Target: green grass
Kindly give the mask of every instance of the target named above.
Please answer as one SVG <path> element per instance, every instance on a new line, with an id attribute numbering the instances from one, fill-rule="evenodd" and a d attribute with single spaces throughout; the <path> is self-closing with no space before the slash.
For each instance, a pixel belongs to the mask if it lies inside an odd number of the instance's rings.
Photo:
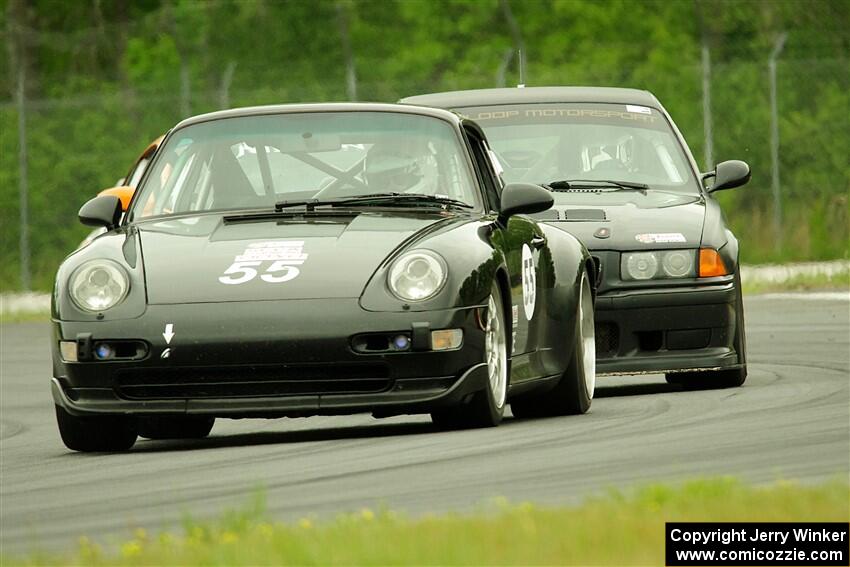
<path id="1" fill-rule="evenodd" d="M 848 521 L 850 490 L 846 478 L 811 487 L 783 481 L 766 487 L 753 487 L 731 478 L 692 481 L 679 485 L 655 484 L 626 493 L 613 491 L 571 507 L 549 507 L 493 501 L 471 515 L 441 515 L 412 519 L 390 511 L 364 510 L 323 522 L 305 518 L 291 524 L 268 521 L 260 498 L 243 510 L 227 513 L 213 522 L 186 520 L 181 530 L 150 534 L 139 528 L 133 538 L 120 543 L 108 552 L 83 536 L 76 550 L 60 555 L 34 554 L 24 557 L 6 557 L 2 565 L 386 565 L 407 564 L 472 565 L 499 564 L 545 565 L 560 564 L 663 564 L 665 521 Z"/>
<path id="2" fill-rule="evenodd" d="M 743 292 L 748 294 L 794 291 L 801 291 L 850 290 L 850 268 L 831 275 L 826 274 L 804 275 L 799 275 L 780 282 L 756 281 L 743 283 Z"/>

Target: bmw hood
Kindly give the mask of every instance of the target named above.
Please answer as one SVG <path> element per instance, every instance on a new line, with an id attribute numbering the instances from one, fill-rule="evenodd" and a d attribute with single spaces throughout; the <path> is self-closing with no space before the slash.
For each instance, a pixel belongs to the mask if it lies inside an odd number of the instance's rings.
<path id="1" fill-rule="evenodd" d="M 138 224 L 149 304 L 164 304 L 293 299 L 338 298 L 358 298 L 378 265 L 406 240 L 445 219 L 436 214 L 422 215 L 368 213 L 353 216 L 308 218 L 296 220 L 288 218 L 226 222 L 218 215 L 193 216 Z"/>
<path id="2" fill-rule="evenodd" d="M 555 193 L 555 206 L 541 215 L 541 219 L 570 233 L 580 240 L 591 250 L 609 249 L 628 250 L 698 247 L 701 240 L 705 215 L 705 203 L 699 195 L 650 191 L 645 195 L 639 192 L 630 192 L 575 194 Z"/>

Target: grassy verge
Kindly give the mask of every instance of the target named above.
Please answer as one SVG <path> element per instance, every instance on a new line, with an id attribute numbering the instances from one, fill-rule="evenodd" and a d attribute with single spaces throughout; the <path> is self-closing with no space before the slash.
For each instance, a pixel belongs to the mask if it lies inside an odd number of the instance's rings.
<path id="1" fill-rule="evenodd" d="M 850 290 L 850 270 L 844 270 L 833 274 L 801 274 L 782 281 L 772 281 L 760 280 L 743 282 L 743 290 L 745 294 L 750 294 L 795 291 L 801 291 Z"/>
<path id="2" fill-rule="evenodd" d="M 411 519 L 389 511 L 374 512 L 366 509 L 324 523 L 306 519 L 290 524 L 267 521 L 260 500 L 242 511 L 228 513 L 213 522 L 186 521 L 181 531 L 149 535 L 142 529 L 110 553 L 83 537 L 75 551 L 66 554 L 5 558 L 4 565 L 376 565 L 415 564 L 466 565 L 501 564 L 664 564 L 664 522 L 674 521 L 848 521 L 850 490 L 846 478 L 814 487 L 783 482 L 759 489 L 730 478 L 691 481 L 677 486 L 657 484 L 628 493 L 612 492 L 572 507 L 544 507 L 528 504 L 492 503 L 473 515 L 445 515 Z"/>

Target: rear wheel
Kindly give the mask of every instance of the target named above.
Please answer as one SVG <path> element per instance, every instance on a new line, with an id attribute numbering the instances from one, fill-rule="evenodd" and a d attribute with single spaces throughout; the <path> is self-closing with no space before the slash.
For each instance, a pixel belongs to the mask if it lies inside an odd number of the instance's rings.
<path id="1" fill-rule="evenodd" d="M 137 436 L 130 419 L 126 416 L 120 415 L 81 417 L 72 415 L 59 405 L 55 409 L 58 427 L 64 444 L 70 449 L 83 452 L 117 452 L 129 450 L 135 443 Z"/>
<path id="2" fill-rule="evenodd" d="M 508 370 L 505 313 L 499 286 L 494 282 L 488 302 L 485 326 L 485 359 L 488 375 L 487 387 L 475 393 L 468 402 L 432 413 L 432 421 L 439 427 L 452 429 L 457 428 L 491 427 L 499 424 L 503 418 L 508 382 Z"/>
<path id="3" fill-rule="evenodd" d="M 144 438 L 157 440 L 168 439 L 200 439 L 208 436 L 215 422 L 215 417 L 195 416 L 159 416 L 138 418 L 136 428 L 138 435 Z"/>
<path id="4" fill-rule="evenodd" d="M 587 412 L 590 407 L 595 387 L 595 364 L 596 360 L 595 337 L 595 323 L 592 294 L 587 273 L 584 271 L 579 288 L 576 316 L 576 330 L 574 334 L 573 355 L 565 372 L 555 387 L 541 395 L 527 397 L 511 401 L 512 412 L 515 417 L 524 418 L 560 415 L 582 414 Z"/>
<path id="5" fill-rule="evenodd" d="M 740 367 L 736 369 L 692 372 L 670 373 L 665 375 L 666 381 L 671 384 L 680 385 L 689 389 L 719 389 L 743 386 L 747 376 L 745 323 L 740 276 L 737 272 L 735 276 L 736 296 L 736 320 L 734 344 L 738 354 Z"/>

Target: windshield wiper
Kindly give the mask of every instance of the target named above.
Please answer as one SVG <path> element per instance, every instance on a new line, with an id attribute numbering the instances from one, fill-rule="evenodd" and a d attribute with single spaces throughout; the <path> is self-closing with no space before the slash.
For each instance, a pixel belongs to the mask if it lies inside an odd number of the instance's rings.
<path id="1" fill-rule="evenodd" d="M 282 201 L 275 204 L 275 211 L 281 211 L 286 208 L 304 206 L 307 211 L 313 211 L 316 207 L 323 206 L 337 207 L 346 206 L 366 206 L 405 203 L 416 204 L 429 203 L 460 208 L 473 208 L 473 205 L 454 199 L 432 195 L 408 193 L 376 193 L 344 198 L 323 200 L 313 199 Z"/>
<path id="2" fill-rule="evenodd" d="M 635 190 L 640 191 L 645 194 L 649 187 L 647 184 L 626 181 L 612 180 L 571 179 L 573 180 L 560 180 L 551 182 L 546 185 L 553 191 L 569 191 L 575 189 L 581 189 L 594 188 L 600 186 L 606 186 L 616 188 L 613 190 Z"/>

